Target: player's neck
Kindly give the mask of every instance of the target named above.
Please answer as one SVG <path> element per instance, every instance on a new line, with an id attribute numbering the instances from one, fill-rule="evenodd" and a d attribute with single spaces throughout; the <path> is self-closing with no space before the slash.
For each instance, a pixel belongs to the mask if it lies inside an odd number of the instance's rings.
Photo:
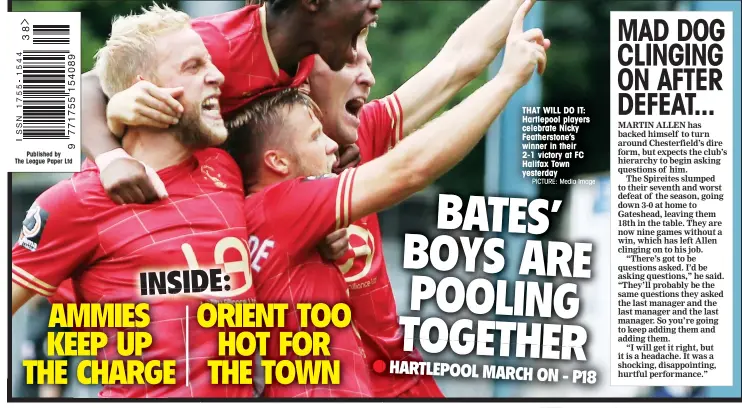
<path id="1" fill-rule="evenodd" d="M 252 185 L 248 187 L 246 193 L 251 194 L 257 193 L 275 184 L 290 180 L 294 177 L 288 176 L 283 177 L 278 174 L 274 172 L 265 171 L 264 169 L 261 169 L 257 182 Z"/>
<path id="2" fill-rule="evenodd" d="M 123 149 L 135 159 L 141 161 L 157 171 L 177 164 L 182 162 L 192 155 L 192 151 L 181 144 L 176 135 L 169 131 L 155 131 L 144 129 L 137 129 L 131 128 L 127 132 L 122 142 Z"/>
<path id="3" fill-rule="evenodd" d="M 307 34 L 307 23 L 298 12 L 288 12 L 278 13 L 272 12 L 270 7 L 266 7 L 266 26 L 268 41 L 279 68 L 288 73 L 294 75 L 300 61 L 304 58 L 317 52 L 316 48 Z"/>

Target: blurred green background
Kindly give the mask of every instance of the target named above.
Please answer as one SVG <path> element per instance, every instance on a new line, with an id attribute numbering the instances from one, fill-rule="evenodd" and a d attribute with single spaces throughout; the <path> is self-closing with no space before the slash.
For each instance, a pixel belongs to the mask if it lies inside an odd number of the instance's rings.
<path id="1" fill-rule="evenodd" d="M 553 45 L 549 53 L 549 65 L 543 80 L 543 106 L 586 106 L 592 122 L 580 130 L 578 147 L 586 152 L 586 159 L 574 163 L 571 168 L 560 170 L 560 177 L 566 178 L 581 174 L 608 171 L 609 159 L 609 29 L 609 12 L 627 10 L 673 10 L 677 1 L 582 0 L 578 1 L 545 1 L 545 20 L 542 28 Z M 485 2 L 481 0 L 459 1 L 404 1 L 386 0 L 380 12 L 380 21 L 369 37 L 369 48 L 374 58 L 374 72 L 377 82 L 371 97 L 376 98 L 389 94 L 428 63 L 433 58 L 456 28 L 462 22 Z M 12 11 L 80 11 L 82 16 L 82 54 L 85 71 L 91 68 L 95 52 L 105 41 L 110 29 L 110 22 L 114 16 L 131 12 L 152 4 L 152 0 L 86 0 L 42 1 L 12 1 Z M 484 180 L 483 163 L 485 159 L 483 141 L 469 157 L 437 183 L 442 191 L 459 194 L 482 194 Z M 237 1 L 194 2 L 200 11 L 216 13 L 241 6 L 245 2 Z M 485 73 L 453 99 L 448 108 L 458 103 L 487 79 Z M 554 186 L 552 190 L 541 191 L 543 196 L 558 198 L 564 195 L 563 187 Z M 183 1 L 164 0 L 157 3 L 185 9 Z"/>

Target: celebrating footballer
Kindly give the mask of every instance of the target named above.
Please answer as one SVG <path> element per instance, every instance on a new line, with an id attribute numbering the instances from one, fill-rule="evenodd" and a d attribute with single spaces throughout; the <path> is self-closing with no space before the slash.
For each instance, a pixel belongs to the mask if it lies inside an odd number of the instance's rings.
<path id="1" fill-rule="evenodd" d="M 47 297 L 52 304 L 148 304 L 147 328 L 106 327 L 107 344 L 97 356 L 100 361 L 123 360 L 116 343 L 120 332 L 146 330 L 153 342 L 140 356 L 141 361 L 173 361 L 174 379 L 153 384 L 106 384 L 98 394 L 106 398 L 444 398 L 433 377 L 421 375 L 392 375 L 384 369 L 389 361 L 423 361 L 421 352 L 403 350 L 404 341 L 383 249 L 378 212 L 395 205 L 428 186 L 461 162 L 483 137 L 514 94 L 529 81 L 535 71 L 545 72 L 550 42 L 539 29 L 524 30 L 524 21 L 535 0 L 490 0 L 457 28 L 432 61 L 395 91 L 379 100 L 368 101 L 375 79 L 367 40 L 383 13 L 382 0 L 270 0 L 221 14 L 196 18 L 166 6 L 153 5 L 135 14 L 115 18 L 106 44 L 96 54 L 95 68 L 83 77 L 82 143 L 87 158 L 80 172 L 42 192 L 28 211 L 19 240 L 12 249 L 12 313 L 35 296 Z M 340 380 L 337 384 L 263 383 L 255 371 L 253 384 L 214 384 L 208 360 L 221 358 L 217 334 L 230 328 L 202 328 L 197 323 L 197 310 L 202 302 L 277 303 L 287 307 L 283 326 L 238 329 L 270 332 L 264 360 L 297 360 L 330 359 L 340 361 Z M 140 274 L 153 271 L 207 270 L 222 269 L 229 289 L 186 295 L 142 296 Z M 329 357 L 280 353 L 279 332 L 328 332 Z M 348 304 L 352 321 L 345 327 L 317 327 L 301 323 L 299 307 L 314 304 Z M 502 64 L 496 75 L 456 106 L 434 117 L 456 94 L 488 68 L 502 51 Z"/>

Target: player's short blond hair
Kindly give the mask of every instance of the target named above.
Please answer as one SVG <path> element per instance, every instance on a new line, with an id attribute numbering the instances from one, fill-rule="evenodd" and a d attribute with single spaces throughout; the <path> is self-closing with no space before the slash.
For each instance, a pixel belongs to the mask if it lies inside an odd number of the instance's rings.
<path id="1" fill-rule="evenodd" d="M 105 45 L 95 55 L 95 69 L 99 77 L 103 92 L 110 97 L 115 94 L 128 88 L 135 82 L 137 75 L 142 74 L 151 75 L 155 65 L 155 41 L 158 37 L 168 33 L 190 27 L 190 18 L 186 13 L 175 10 L 167 6 L 160 6 L 155 3 L 148 9 L 143 8 L 142 13 L 135 15 L 117 16 L 112 23 L 111 34 Z"/>

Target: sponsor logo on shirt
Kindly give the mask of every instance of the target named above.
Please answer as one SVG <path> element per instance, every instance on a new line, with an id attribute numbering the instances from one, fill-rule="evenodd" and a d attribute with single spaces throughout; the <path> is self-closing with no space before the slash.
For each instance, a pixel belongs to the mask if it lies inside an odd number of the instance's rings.
<path id="1" fill-rule="evenodd" d="M 18 244 L 31 251 L 34 251 L 38 248 L 44 228 L 48 218 L 48 212 L 35 203 L 34 203 L 28 211 L 22 225 L 21 232 L 19 237 Z"/>
<path id="2" fill-rule="evenodd" d="M 377 283 L 377 278 L 375 277 L 369 280 L 357 283 L 350 283 L 348 286 L 350 290 L 356 290 L 368 288 L 372 286 Z"/>
<path id="3" fill-rule="evenodd" d="M 349 245 L 349 249 L 344 256 L 334 262 L 343 275 L 346 283 L 350 284 L 350 288 L 356 290 L 367 286 L 360 285 L 369 273 L 372 265 L 376 244 L 372 235 L 369 230 L 356 224 L 351 224 L 347 229 Z"/>

